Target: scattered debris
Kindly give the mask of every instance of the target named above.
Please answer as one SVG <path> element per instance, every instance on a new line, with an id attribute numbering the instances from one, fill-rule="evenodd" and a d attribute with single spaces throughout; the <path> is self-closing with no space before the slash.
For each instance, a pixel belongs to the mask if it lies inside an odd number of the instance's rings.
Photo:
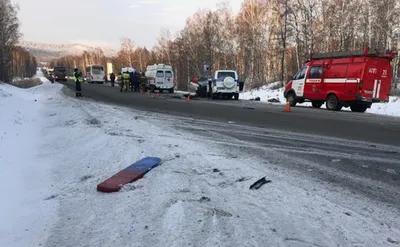
<path id="1" fill-rule="evenodd" d="M 264 176 L 263 178 L 260 179 L 253 184 L 251 185 L 249 189 L 258 189 L 263 185 L 267 183 L 273 182 L 270 180 L 266 180 Z"/>
<path id="2" fill-rule="evenodd" d="M 217 173 L 215 172 L 220 172 L 220 170 L 215 168 L 214 167 L 213 172 Z"/>
<path id="3" fill-rule="evenodd" d="M 203 196 L 203 198 L 202 196 L 199 200 L 199 202 L 208 202 L 212 200 L 208 197 Z"/>
<path id="4" fill-rule="evenodd" d="M 257 98 L 250 99 L 250 101 L 261 101 L 260 97 L 255 97 Z"/>
<path id="5" fill-rule="evenodd" d="M 228 124 L 234 124 L 236 122 L 230 121 L 228 121 Z"/>
<path id="6" fill-rule="evenodd" d="M 351 216 L 351 213 L 349 212 L 345 212 L 346 215 Z"/>
<path id="7" fill-rule="evenodd" d="M 43 200 L 50 200 L 55 198 L 59 195 L 52 195 L 48 197 Z"/>
<path id="8" fill-rule="evenodd" d="M 399 244 L 399 241 L 397 241 L 389 237 L 388 236 L 387 241 L 394 244 Z"/>
<path id="9" fill-rule="evenodd" d="M 80 178 L 81 183 L 82 182 L 83 182 L 89 179 L 95 177 L 92 175 L 86 175 Z"/>
<path id="10" fill-rule="evenodd" d="M 58 114 L 56 113 L 51 113 L 53 114 L 49 114 L 49 116 L 56 116 Z"/>
<path id="11" fill-rule="evenodd" d="M 273 98 L 266 100 L 271 103 L 280 103 L 280 100 L 276 98 Z"/>
<path id="12" fill-rule="evenodd" d="M 238 179 L 234 182 L 242 182 L 252 179 L 249 177 L 242 177 Z"/>

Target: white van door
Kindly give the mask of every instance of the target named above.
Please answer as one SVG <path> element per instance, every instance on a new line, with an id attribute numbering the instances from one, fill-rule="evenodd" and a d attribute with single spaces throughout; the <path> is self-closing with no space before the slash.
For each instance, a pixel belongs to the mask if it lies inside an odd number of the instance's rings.
<path id="1" fill-rule="evenodd" d="M 156 72 L 156 76 L 155 80 L 156 78 L 155 85 L 156 83 L 155 87 L 158 88 L 162 88 L 164 84 L 165 74 L 164 76 L 164 71 L 162 70 L 157 70 Z"/>
<path id="2" fill-rule="evenodd" d="M 304 96 L 305 80 L 308 69 L 307 65 L 300 70 L 298 72 L 293 79 L 292 84 L 292 88 L 295 92 L 297 97 L 302 97 Z"/>
<path id="3" fill-rule="evenodd" d="M 164 84 L 165 88 L 169 89 L 174 87 L 174 76 L 172 71 L 170 70 L 165 70 L 165 75 Z"/>

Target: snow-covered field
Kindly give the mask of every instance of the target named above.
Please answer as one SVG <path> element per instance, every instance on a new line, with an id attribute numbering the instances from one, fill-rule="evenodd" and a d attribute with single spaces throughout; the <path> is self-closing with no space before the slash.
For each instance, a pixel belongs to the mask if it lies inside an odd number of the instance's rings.
<path id="1" fill-rule="evenodd" d="M 240 99 L 247 100 L 251 100 L 259 97 L 261 102 L 268 102 L 269 99 L 277 99 L 281 102 L 277 104 L 285 104 L 286 100 L 283 95 L 284 89 L 285 88 L 273 89 L 270 88 L 276 88 L 276 83 L 270 83 L 272 84 L 262 86 L 261 88 L 244 92 L 240 94 Z M 400 97 L 389 97 L 389 103 L 374 103 L 371 108 L 366 111 L 368 113 L 380 114 L 394 116 L 400 116 Z M 298 105 L 302 106 L 307 106 L 311 107 L 311 103 L 307 102 Z M 350 108 L 343 108 L 342 110 L 346 111 L 350 111 Z M 325 104 L 320 108 L 326 108 Z"/>
<path id="2" fill-rule="evenodd" d="M 400 232 L 397 226 L 383 226 L 382 219 L 367 213 L 361 214 L 352 211 L 352 206 L 344 207 L 321 196 L 324 192 L 315 181 L 294 178 L 269 164 L 267 158 L 226 155 L 231 152 L 223 146 L 190 133 L 176 131 L 176 125 L 180 121 L 168 116 L 97 103 L 85 99 L 81 100 L 67 96 L 61 91 L 62 84 L 51 84 L 43 78 L 44 84 L 30 89 L 20 89 L 0 83 L 0 151 L 0 186 L 3 190 L 0 206 L 0 246 L 150 246 L 332 246 L 392 246 L 399 240 Z M 143 179 L 124 187 L 121 192 L 110 194 L 96 192 L 96 185 L 144 156 L 156 156 L 163 159 L 163 164 L 148 173 Z M 274 181 L 255 191 L 248 190 L 251 184 L 267 174 Z M 381 211 L 373 205 L 366 205 L 373 212 Z M 261 169 L 255 169 L 260 163 L 264 164 Z"/>

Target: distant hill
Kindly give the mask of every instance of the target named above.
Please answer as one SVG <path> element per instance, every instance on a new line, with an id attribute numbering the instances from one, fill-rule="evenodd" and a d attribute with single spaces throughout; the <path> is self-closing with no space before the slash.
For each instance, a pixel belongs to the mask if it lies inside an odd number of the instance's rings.
<path id="1" fill-rule="evenodd" d="M 61 58 L 61 57 L 69 55 L 81 55 L 85 50 L 89 52 L 94 50 L 97 47 L 92 47 L 87 45 L 79 44 L 61 44 L 41 43 L 26 41 L 22 41 L 18 44 L 30 52 L 35 56 L 38 61 L 43 62 L 47 62 L 53 59 Z M 109 57 L 116 56 L 117 51 L 111 48 L 107 47 L 99 47 L 103 50 L 105 56 Z"/>

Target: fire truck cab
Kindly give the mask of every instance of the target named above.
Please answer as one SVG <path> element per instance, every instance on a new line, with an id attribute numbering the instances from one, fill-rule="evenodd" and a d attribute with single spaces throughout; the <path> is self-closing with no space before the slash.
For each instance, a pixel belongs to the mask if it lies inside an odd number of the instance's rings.
<path id="1" fill-rule="evenodd" d="M 391 83 L 392 75 L 390 62 L 393 58 L 393 53 L 380 55 L 375 51 L 370 51 L 368 47 L 362 52 L 343 52 L 316 54 L 310 56 L 310 60 L 306 62 L 302 68 L 297 72 L 285 87 L 284 95 L 293 108 L 297 103 L 302 103 L 306 101 L 311 101 L 314 108 L 320 108 L 325 102 L 327 110 L 339 111 L 344 107 L 350 107 L 353 112 L 365 112 L 374 102 L 388 102 L 391 88 Z"/>

